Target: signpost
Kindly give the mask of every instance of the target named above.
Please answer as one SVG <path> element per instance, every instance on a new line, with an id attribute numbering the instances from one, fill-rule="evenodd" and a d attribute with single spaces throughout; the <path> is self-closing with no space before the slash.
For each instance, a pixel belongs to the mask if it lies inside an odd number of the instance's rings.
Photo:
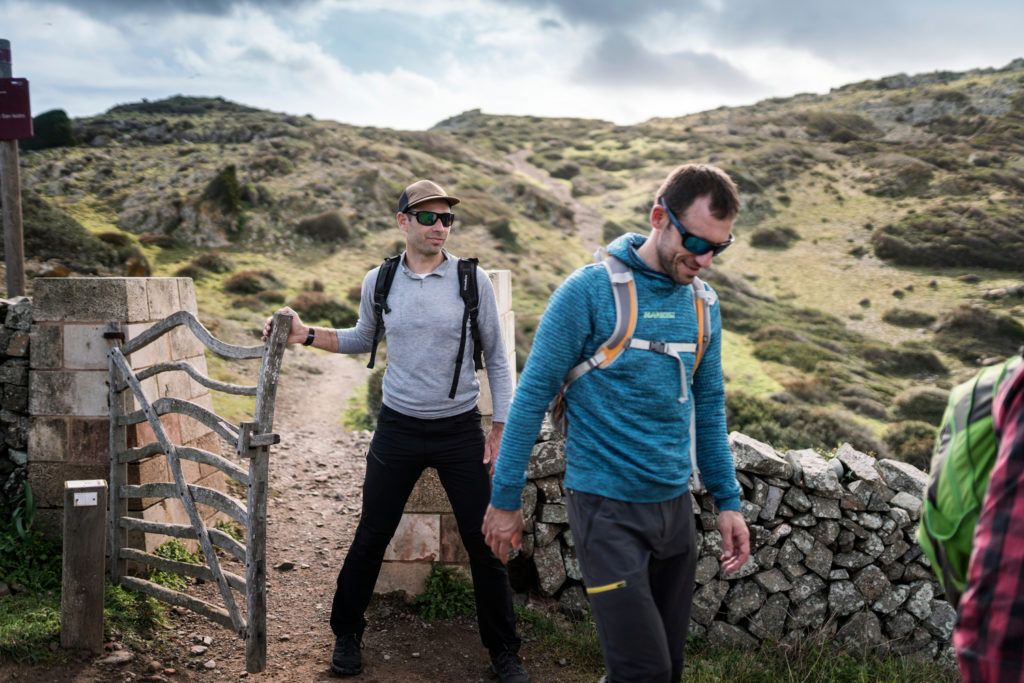
<path id="1" fill-rule="evenodd" d="M 17 140 L 33 137 L 32 122 L 30 110 L 28 80 L 12 78 L 10 40 L 0 39 L 0 200 L 2 204 L 2 217 L 5 259 L 7 268 L 7 298 L 25 295 L 24 257 L 19 162 Z"/>

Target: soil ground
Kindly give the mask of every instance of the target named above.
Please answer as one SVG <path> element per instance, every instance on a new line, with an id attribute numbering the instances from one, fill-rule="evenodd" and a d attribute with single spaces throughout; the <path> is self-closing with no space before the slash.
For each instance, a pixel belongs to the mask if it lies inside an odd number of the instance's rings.
<path id="1" fill-rule="evenodd" d="M 103 681 L 214 681 L 248 679 L 285 682 L 344 680 L 331 674 L 328 663 L 333 646 L 329 617 L 335 581 L 359 518 L 365 451 L 371 432 L 347 432 L 339 417 L 353 388 L 363 383 L 368 371 L 356 359 L 294 347 L 287 352 L 277 398 L 275 429 L 283 441 L 271 450 L 267 548 L 268 651 L 266 672 L 246 675 L 244 643 L 231 632 L 199 616 L 178 608 L 169 609 L 169 624 L 145 648 L 133 649 L 118 642 L 107 643 L 102 655 L 84 655 L 65 665 L 44 668 L 0 663 L 0 681 L 93 683 Z M 364 636 L 364 673 L 347 679 L 367 683 L 402 682 L 472 682 L 493 680 L 473 617 L 425 623 L 400 599 L 376 597 L 368 612 L 369 625 Z M 520 653 L 534 681 L 596 681 L 601 671 L 576 671 L 527 636 Z M 213 603 L 214 589 L 209 585 L 195 587 Z M 224 562 L 227 569 L 244 576 L 244 568 Z M 124 658 L 123 663 L 106 663 L 112 658 Z"/>

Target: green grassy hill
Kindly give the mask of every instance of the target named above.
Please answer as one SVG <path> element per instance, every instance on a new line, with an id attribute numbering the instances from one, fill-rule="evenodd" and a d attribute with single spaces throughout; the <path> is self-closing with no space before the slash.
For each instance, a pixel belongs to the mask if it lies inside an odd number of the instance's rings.
<path id="1" fill-rule="evenodd" d="M 685 161 L 713 162 L 731 173 L 741 188 L 744 207 L 737 224 L 738 244 L 717 259 L 711 280 L 722 298 L 731 426 L 781 447 L 833 448 L 841 441 L 924 464 L 946 391 L 981 365 L 1014 352 L 1024 337 L 1024 59 L 1003 68 L 892 77 L 852 84 L 823 95 L 801 95 L 624 127 L 597 120 L 499 116 L 467 111 L 423 132 L 364 128 L 252 109 L 219 99 L 182 97 L 118 106 L 105 114 L 71 122 L 78 145 L 23 153 L 23 185 L 38 218 L 26 217 L 26 245 L 60 222 L 65 237 L 80 226 L 108 246 L 91 262 L 27 245 L 29 276 L 64 272 L 139 273 L 139 255 L 155 275 L 188 275 L 196 278 L 201 316 L 226 332 L 257 328 L 265 315 L 282 302 L 296 302 L 321 320 L 350 325 L 363 273 L 402 246 L 393 218 L 395 198 L 411 179 L 431 177 L 464 199 L 448 246 L 454 253 L 478 256 L 485 267 L 512 270 L 520 362 L 548 295 L 571 270 L 590 259 L 577 235 L 573 211 L 551 193 L 556 182 L 601 218 L 605 242 L 625 231 L 644 231 L 653 193 L 669 169 Z M 545 183 L 514 171 L 509 157 L 518 152 L 549 176 Z"/>

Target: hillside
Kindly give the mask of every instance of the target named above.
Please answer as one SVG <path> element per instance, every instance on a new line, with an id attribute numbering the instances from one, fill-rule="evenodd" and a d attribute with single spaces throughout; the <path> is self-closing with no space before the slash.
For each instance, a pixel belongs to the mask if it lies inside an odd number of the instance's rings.
<path id="1" fill-rule="evenodd" d="M 597 120 L 499 116 L 467 111 L 423 132 L 366 128 L 251 109 L 220 99 L 180 97 L 118 106 L 100 116 L 72 121 L 78 145 L 22 153 L 26 205 L 42 206 L 25 220 L 29 275 L 84 273 L 190 275 L 198 282 L 200 315 L 227 332 L 256 328 L 265 314 L 286 300 L 335 325 L 351 324 L 362 274 L 402 245 L 393 221 L 394 199 L 411 179 L 430 176 L 464 199 L 448 245 L 454 253 L 477 255 L 485 267 L 512 270 L 520 362 L 526 357 L 530 335 L 551 291 L 572 269 L 590 260 L 577 229 L 600 221 L 605 242 L 624 231 L 643 231 L 653 192 L 671 166 L 686 161 L 707 161 L 726 168 L 740 184 L 744 207 L 737 225 L 738 244 L 718 258 L 710 279 L 722 297 L 731 427 L 780 447 L 834 448 L 840 441 L 924 463 L 947 390 L 982 364 L 1013 353 L 1024 336 L 1024 59 L 1003 68 L 883 78 L 849 85 L 822 95 L 802 95 L 624 127 Z M 46 248 L 57 223 L 99 252 L 93 232 L 107 249 L 87 263 L 75 254 Z"/>

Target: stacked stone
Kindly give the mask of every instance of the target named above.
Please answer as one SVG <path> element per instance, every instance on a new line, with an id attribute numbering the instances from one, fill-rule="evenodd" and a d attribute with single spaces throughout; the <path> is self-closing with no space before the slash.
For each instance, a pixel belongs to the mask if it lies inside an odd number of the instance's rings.
<path id="1" fill-rule="evenodd" d="M 29 426 L 28 409 L 29 341 L 31 322 L 31 300 L 26 297 L 17 297 L 11 300 L 0 299 L 0 320 L 4 320 L 0 332 L 0 500 L 7 500 L 18 494 L 26 477 L 27 457 L 27 438 Z"/>
<path id="2" fill-rule="evenodd" d="M 751 533 L 751 557 L 739 571 L 727 576 L 720 569 L 721 541 L 713 499 L 706 491 L 696 491 L 698 565 L 690 634 L 706 634 L 713 642 L 748 648 L 765 639 L 793 646 L 809 638 L 825 639 L 852 651 L 878 650 L 948 658 L 955 611 L 941 596 L 941 589 L 915 538 L 928 474 L 906 463 L 872 457 L 845 444 L 829 459 L 809 449 L 780 454 L 768 445 L 736 432 L 729 436 L 742 492 L 742 511 Z M 566 515 L 561 482 L 565 464 L 564 445 L 546 430 L 535 448 L 523 497 L 527 525 L 521 556 L 533 561 L 541 594 L 558 598 L 569 611 L 579 612 L 586 601 Z"/>

